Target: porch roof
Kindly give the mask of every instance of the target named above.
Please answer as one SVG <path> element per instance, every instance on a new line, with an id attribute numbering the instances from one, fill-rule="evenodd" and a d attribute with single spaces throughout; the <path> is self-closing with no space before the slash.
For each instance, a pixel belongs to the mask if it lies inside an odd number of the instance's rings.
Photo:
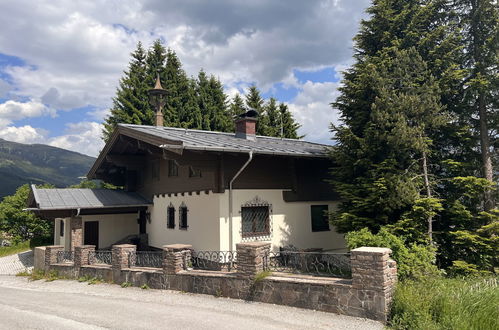
<path id="1" fill-rule="evenodd" d="M 28 203 L 28 210 L 33 211 L 38 211 L 90 209 L 121 209 L 146 207 L 153 203 L 135 192 L 128 192 L 120 190 L 96 189 L 75 189 L 71 188 L 63 189 L 38 189 L 35 185 L 31 185 L 31 191 Z"/>

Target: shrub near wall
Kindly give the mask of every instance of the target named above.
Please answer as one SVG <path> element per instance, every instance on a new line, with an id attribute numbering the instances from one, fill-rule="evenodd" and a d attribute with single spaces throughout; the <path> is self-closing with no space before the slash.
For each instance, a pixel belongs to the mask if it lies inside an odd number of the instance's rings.
<path id="1" fill-rule="evenodd" d="M 405 281 L 398 284 L 393 302 L 390 325 L 394 329 L 450 329 L 476 330 L 499 329 L 499 281 L 497 277 L 481 278 L 449 278 L 437 277 L 419 281 Z"/>

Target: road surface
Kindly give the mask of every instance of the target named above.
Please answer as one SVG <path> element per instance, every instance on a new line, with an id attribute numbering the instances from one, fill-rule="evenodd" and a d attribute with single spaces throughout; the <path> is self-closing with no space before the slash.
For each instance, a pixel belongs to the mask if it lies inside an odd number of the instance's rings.
<path id="1" fill-rule="evenodd" d="M 162 290 L 144 290 L 137 288 L 122 288 L 118 285 L 104 284 L 91 285 L 68 280 L 58 280 L 53 282 L 37 281 L 30 282 L 25 278 L 9 276 L 0 276 L 0 329 L 178 329 L 249 329 L 253 330 L 274 329 L 382 329 L 382 324 L 374 321 L 289 307 L 201 295 Z"/>

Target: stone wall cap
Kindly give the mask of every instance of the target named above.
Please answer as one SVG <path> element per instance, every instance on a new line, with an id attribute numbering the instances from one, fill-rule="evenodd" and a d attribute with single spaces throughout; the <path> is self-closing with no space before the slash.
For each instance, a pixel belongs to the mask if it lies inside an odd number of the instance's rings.
<path id="1" fill-rule="evenodd" d="M 136 245 L 130 244 L 121 244 L 117 245 L 113 245 L 112 247 L 115 248 L 113 247 L 124 248 L 131 248 L 136 247 Z"/>
<path id="2" fill-rule="evenodd" d="M 269 242 L 246 242 L 244 243 L 237 243 L 236 246 L 237 246 L 246 247 L 244 246 L 253 247 L 258 247 L 269 246 L 272 244 Z"/>
<path id="3" fill-rule="evenodd" d="M 192 245 L 186 244 L 171 244 L 169 245 L 164 245 L 163 248 L 166 249 L 176 249 L 174 250 L 181 249 L 191 249 L 192 247 Z"/>
<path id="4" fill-rule="evenodd" d="M 62 245 L 49 245 L 51 246 L 47 246 L 45 247 L 52 248 L 64 248 L 64 246 Z"/>
<path id="5" fill-rule="evenodd" d="M 75 248 L 80 248 L 84 249 L 89 248 L 94 248 L 97 246 L 93 245 L 82 245 L 80 246 L 75 246 Z"/>
<path id="6" fill-rule="evenodd" d="M 388 248 L 376 247 L 359 247 L 361 248 L 357 248 L 350 251 L 352 252 L 371 253 L 377 254 L 381 254 L 392 253 L 392 250 Z"/>

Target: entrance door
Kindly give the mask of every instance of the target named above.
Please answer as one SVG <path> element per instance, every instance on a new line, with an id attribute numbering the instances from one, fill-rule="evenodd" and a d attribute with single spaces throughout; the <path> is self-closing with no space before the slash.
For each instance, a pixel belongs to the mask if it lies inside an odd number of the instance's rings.
<path id="1" fill-rule="evenodd" d="M 90 221 L 84 223 L 84 244 L 87 245 L 95 245 L 97 250 L 98 248 L 99 236 L 99 222 L 97 221 Z"/>

